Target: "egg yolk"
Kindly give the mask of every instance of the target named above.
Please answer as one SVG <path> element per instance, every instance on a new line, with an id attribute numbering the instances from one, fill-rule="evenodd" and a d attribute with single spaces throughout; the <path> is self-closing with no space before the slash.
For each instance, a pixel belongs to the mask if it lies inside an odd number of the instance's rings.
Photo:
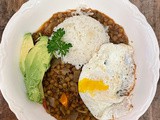
<path id="1" fill-rule="evenodd" d="M 79 83 L 79 92 L 86 93 L 84 92 L 88 92 L 92 94 L 93 96 L 93 92 L 96 91 L 103 91 L 108 90 L 109 86 L 104 84 L 103 81 L 104 80 L 96 80 L 96 81 L 91 79 L 85 78 L 83 78 Z"/>

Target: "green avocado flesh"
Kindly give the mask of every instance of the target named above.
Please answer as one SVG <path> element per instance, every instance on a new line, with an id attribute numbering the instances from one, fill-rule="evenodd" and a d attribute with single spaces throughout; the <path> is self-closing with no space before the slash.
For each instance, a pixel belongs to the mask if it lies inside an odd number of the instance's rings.
<path id="1" fill-rule="evenodd" d="M 44 36 L 41 36 L 39 40 L 34 47 L 32 47 L 26 56 L 24 63 L 24 67 L 25 69 L 24 74 L 26 90 L 27 90 L 27 95 L 30 100 L 35 102 L 42 103 L 42 99 L 44 98 L 44 94 L 43 90 L 42 81 L 45 73 L 48 69 L 50 67 L 50 63 L 52 56 L 51 58 L 51 54 L 48 53 L 47 44 L 48 46 L 48 37 Z"/>
<path id="2" fill-rule="evenodd" d="M 25 75 L 25 60 L 28 53 L 30 49 L 34 47 L 33 41 L 31 33 L 28 33 L 24 35 L 23 40 L 23 41 L 20 54 L 20 69 L 23 75 Z"/>

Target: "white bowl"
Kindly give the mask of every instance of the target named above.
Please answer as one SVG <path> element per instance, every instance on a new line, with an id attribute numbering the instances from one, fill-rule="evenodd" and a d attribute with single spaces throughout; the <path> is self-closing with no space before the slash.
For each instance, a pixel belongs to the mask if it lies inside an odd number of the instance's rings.
<path id="1" fill-rule="evenodd" d="M 84 4 L 91 8 L 96 9 L 108 15 L 112 18 L 119 24 L 123 26 L 128 36 L 130 41 L 134 42 L 130 44 L 134 47 L 135 53 L 135 60 L 137 67 L 137 79 L 135 88 L 133 92 L 133 104 L 134 108 L 130 113 L 119 119 L 122 120 L 138 120 L 141 115 L 145 112 L 151 103 L 155 95 L 158 80 L 159 76 L 159 65 L 160 67 L 159 58 L 159 49 L 156 37 L 151 27 L 147 22 L 145 18 L 134 5 L 129 2 L 129 0 L 91 0 L 72 0 L 53 0 L 55 1 L 47 0 L 30 0 L 22 6 L 20 10 L 11 18 L 6 27 L 3 34 L 2 38 L 2 42 L 0 46 L 0 80 L 1 90 L 4 97 L 8 103 L 10 108 L 16 115 L 19 120 L 55 120 L 50 115 L 46 113 L 42 106 L 42 105 L 31 102 L 27 99 L 26 94 L 25 88 L 22 75 L 19 68 L 19 57 L 20 49 L 22 41 L 22 36 L 27 32 L 33 32 L 37 30 L 45 21 L 51 17 L 53 13 L 60 11 L 64 11 L 70 9 L 77 8 L 80 4 Z"/>

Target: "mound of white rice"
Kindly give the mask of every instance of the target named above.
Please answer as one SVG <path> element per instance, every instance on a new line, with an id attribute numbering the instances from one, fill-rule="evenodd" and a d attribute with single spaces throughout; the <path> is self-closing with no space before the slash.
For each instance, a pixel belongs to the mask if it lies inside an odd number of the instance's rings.
<path id="1" fill-rule="evenodd" d="M 88 62 L 91 58 L 95 52 L 97 52 L 102 44 L 109 42 L 109 37 L 106 33 L 105 29 L 102 24 L 98 21 L 88 16 L 82 15 L 78 16 L 74 16 L 69 18 L 65 20 L 55 28 L 55 31 L 60 28 L 64 28 L 65 32 L 65 34 L 63 38 L 64 41 L 68 43 L 71 43 L 73 47 L 70 48 L 69 53 L 64 57 L 62 59 L 65 63 L 69 63 L 75 66 L 76 66 L 77 69 Z"/>

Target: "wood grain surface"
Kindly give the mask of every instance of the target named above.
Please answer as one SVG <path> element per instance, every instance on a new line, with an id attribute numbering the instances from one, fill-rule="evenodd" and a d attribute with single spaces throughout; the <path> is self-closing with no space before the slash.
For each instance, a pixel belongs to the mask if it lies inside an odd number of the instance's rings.
<path id="1" fill-rule="evenodd" d="M 160 44 L 160 0 L 129 0 L 134 4 L 135 4 L 146 17 L 149 23 L 150 23 L 154 30 L 158 39 L 158 43 Z M 8 21 L 15 12 L 20 8 L 23 3 L 27 1 L 28 0 L 0 0 L 0 41 L 1 39 L 2 33 Z M 141 120 L 160 120 L 160 83 L 159 81 L 157 92 L 155 97 L 151 105 L 148 110 L 140 119 Z M 8 106 L 1 93 L 0 94 L 0 120 L 17 120 L 17 119 L 13 112 L 12 113 Z"/>

